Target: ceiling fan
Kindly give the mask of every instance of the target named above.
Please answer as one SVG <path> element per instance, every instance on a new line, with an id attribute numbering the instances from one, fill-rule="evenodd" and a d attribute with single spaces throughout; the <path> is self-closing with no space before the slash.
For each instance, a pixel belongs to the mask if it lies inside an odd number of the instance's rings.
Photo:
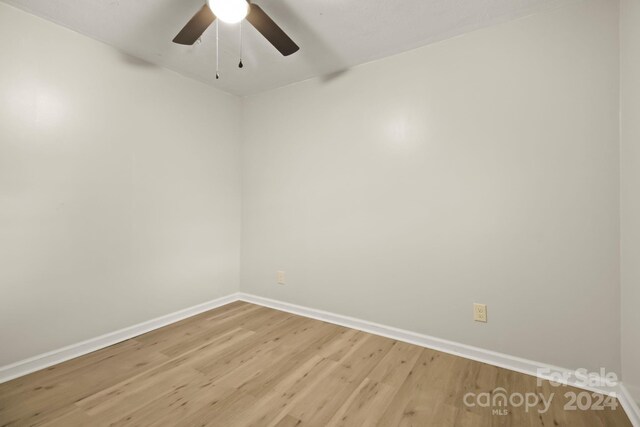
<path id="1" fill-rule="evenodd" d="M 300 49 L 287 34 L 257 5 L 245 0 L 206 0 L 206 4 L 195 14 L 173 40 L 174 44 L 193 45 L 216 18 L 227 23 L 237 23 L 246 18 L 283 56 L 289 56 Z"/>

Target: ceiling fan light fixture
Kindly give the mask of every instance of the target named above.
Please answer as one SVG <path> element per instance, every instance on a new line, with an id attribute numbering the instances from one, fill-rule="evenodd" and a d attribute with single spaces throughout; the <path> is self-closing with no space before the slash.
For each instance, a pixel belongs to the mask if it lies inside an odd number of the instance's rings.
<path id="1" fill-rule="evenodd" d="M 234 24 L 240 22 L 247 16 L 249 9 L 249 3 L 245 0 L 207 0 L 209 7 L 218 19 L 226 23 Z"/>

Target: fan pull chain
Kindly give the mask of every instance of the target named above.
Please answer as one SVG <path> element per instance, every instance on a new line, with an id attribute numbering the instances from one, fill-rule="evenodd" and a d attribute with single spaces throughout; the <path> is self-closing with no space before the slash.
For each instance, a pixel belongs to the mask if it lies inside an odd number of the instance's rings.
<path id="1" fill-rule="evenodd" d="M 219 79 L 219 22 L 217 19 L 216 24 L 216 79 Z"/>
<path id="2" fill-rule="evenodd" d="M 239 68 L 243 68 L 242 55 L 243 47 L 243 43 L 242 24 L 242 20 L 240 23 L 240 60 L 238 66 Z"/>

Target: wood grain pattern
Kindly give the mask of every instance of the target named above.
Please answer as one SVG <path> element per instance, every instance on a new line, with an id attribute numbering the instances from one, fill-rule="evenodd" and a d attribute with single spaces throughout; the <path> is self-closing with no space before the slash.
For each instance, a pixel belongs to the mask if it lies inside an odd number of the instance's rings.
<path id="1" fill-rule="evenodd" d="M 552 387 L 547 381 L 540 385 L 534 377 L 390 339 L 242 302 L 235 302 L 75 359 L 0 385 L 0 426 L 270 426 L 274 427 L 313 426 L 632 426 L 622 409 L 566 411 L 564 393 L 582 391 L 568 387 Z M 502 388 L 508 393 L 542 393 L 546 398 L 555 394 L 548 412 L 539 413 L 538 408 L 508 407 L 505 415 L 492 413 L 492 408 L 466 406 L 463 399 L 466 393 L 498 392 Z"/>

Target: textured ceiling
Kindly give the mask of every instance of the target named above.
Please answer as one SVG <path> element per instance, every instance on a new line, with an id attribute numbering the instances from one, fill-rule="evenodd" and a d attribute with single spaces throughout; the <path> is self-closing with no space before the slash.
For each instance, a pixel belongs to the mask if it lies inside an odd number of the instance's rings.
<path id="1" fill-rule="evenodd" d="M 246 22 L 242 25 L 245 67 L 238 70 L 240 25 L 220 24 L 221 80 L 215 80 L 215 26 L 210 27 L 203 36 L 201 42 L 193 46 L 182 46 L 171 43 L 172 38 L 202 5 L 202 0 L 2 0 L 7 3 L 111 45 L 133 56 L 213 85 L 225 91 L 239 95 L 249 95 L 312 77 L 335 75 L 355 65 L 394 54 L 483 27 L 578 0 L 255 0 L 301 47 L 300 51 L 289 57 L 283 57 Z"/>

